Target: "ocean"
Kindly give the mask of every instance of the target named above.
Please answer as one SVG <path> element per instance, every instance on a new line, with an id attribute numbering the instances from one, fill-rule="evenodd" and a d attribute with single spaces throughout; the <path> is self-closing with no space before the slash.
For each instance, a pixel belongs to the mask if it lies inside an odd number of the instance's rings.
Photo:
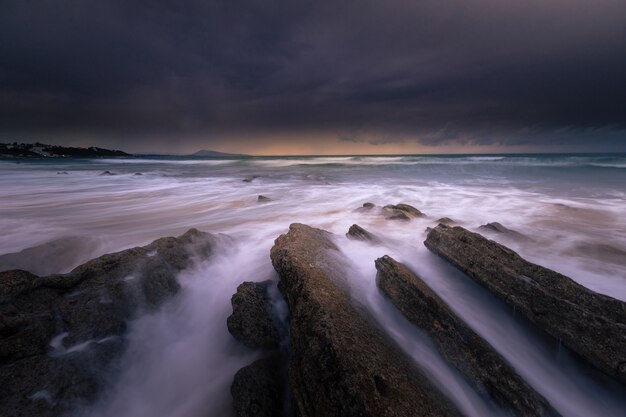
<path id="1" fill-rule="evenodd" d="M 231 416 L 229 387 L 234 373 L 259 355 L 239 345 L 228 333 L 225 322 L 231 312 L 230 297 L 242 281 L 277 280 L 268 255 L 274 240 L 295 221 L 331 231 L 350 264 L 349 285 L 388 333 L 430 375 L 467 416 L 503 415 L 476 393 L 438 356 L 425 336 L 404 320 L 376 289 L 374 259 L 386 254 L 410 266 L 475 330 L 485 338 L 516 370 L 564 416 L 621 416 L 626 406 L 624 389 L 599 376 L 478 285 L 428 251 L 423 244 L 427 229 L 444 216 L 475 232 L 485 223 L 497 222 L 526 236 L 523 240 L 507 234 L 480 232 L 518 252 L 524 258 L 562 273 L 594 291 L 626 301 L 626 154 L 518 154 L 514 155 L 358 156 L 199 158 L 150 155 L 116 159 L 42 159 L 0 160 L 0 256 L 72 236 L 67 256 L 51 260 L 31 258 L 23 261 L 46 273 L 63 273 L 95 256 L 145 244 L 159 237 L 180 235 L 190 228 L 232 236 L 232 243 L 207 261 L 181 273 L 182 291 L 158 311 L 137 318 L 129 328 L 130 347 L 123 360 L 123 371 L 112 377 L 110 387 L 99 402 L 76 413 L 82 416 Z M 386 219 L 376 212 L 357 211 L 366 201 L 381 207 L 387 204 L 408 203 L 427 215 L 404 223 Z M 384 239 L 384 245 L 373 246 L 344 237 L 354 222 Z M 258 195 L 269 197 L 270 201 L 257 202 Z"/>

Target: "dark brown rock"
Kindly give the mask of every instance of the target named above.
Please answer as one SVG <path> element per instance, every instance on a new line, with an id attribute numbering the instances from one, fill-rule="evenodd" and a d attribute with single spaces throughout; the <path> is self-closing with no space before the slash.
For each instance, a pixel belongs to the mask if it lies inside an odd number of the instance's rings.
<path id="1" fill-rule="evenodd" d="M 279 288 L 285 297 L 290 313 L 290 327 L 289 384 L 293 397 L 295 414 L 299 416 L 436 416 L 460 415 L 450 403 L 417 369 L 365 314 L 353 306 L 337 282 L 346 276 L 339 262 L 334 261 L 340 253 L 327 232 L 300 224 L 291 224 L 288 233 L 280 236 L 271 250 L 272 262 L 280 277 Z"/>
<path id="2" fill-rule="evenodd" d="M 356 240 L 368 241 L 374 243 L 379 243 L 380 239 L 363 228 L 357 225 L 358 224 L 353 224 L 349 229 L 346 235 L 348 238 Z"/>
<path id="3" fill-rule="evenodd" d="M 242 181 L 245 182 L 251 182 L 255 179 L 259 177 L 258 175 L 253 175 L 245 177 Z"/>
<path id="4" fill-rule="evenodd" d="M 391 220 L 410 221 L 411 217 L 405 213 L 401 211 L 387 211 L 385 215 L 386 220 Z"/>
<path id="5" fill-rule="evenodd" d="M 283 358 L 278 353 L 266 358 L 260 359 L 238 371 L 235 375 L 231 390 L 236 417 L 279 417 L 284 415 L 285 374 Z"/>
<path id="6" fill-rule="evenodd" d="M 387 205 L 383 207 L 383 211 L 385 216 L 388 220 L 402 220 L 407 221 L 413 218 L 422 217 L 425 215 L 414 207 L 407 204 L 401 204 L 394 205 Z"/>
<path id="7" fill-rule="evenodd" d="M 268 202 L 272 200 L 272 199 L 263 195 L 259 195 L 257 199 L 257 200 L 259 203 Z"/>
<path id="8" fill-rule="evenodd" d="M 374 261 L 377 269 L 377 285 L 407 319 L 430 335 L 444 359 L 460 371 L 475 389 L 482 395 L 490 397 L 494 403 L 516 416 L 558 416 L 559 414 L 517 374 L 495 350 L 466 324 L 416 275 L 405 266 L 387 255 Z"/>
<path id="9" fill-rule="evenodd" d="M 442 223 L 447 225 L 454 224 L 457 222 L 452 219 L 447 217 L 442 217 L 436 221 L 437 224 Z"/>
<path id="10" fill-rule="evenodd" d="M 56 416 L 81 403 L 93 400 L 103 384 L 104 372 L 121 353 L 125 345 L 124 336 L 128 321 L 141 310 L 153 308 L 178 291 L 177 272 L 190 265 L 193 257 L 206 258 L 211 254 L 216 239 L 211 235 L 192 229 L 182 236 L 159 239 L 148 245 L 102 256 L 78 267 L 68 274 L 40 277 L 24 271 L 9 271 L 0 273 L 0 416 Z"/>
<path id="11" fill-rule="evenodd" d="M 569 278 L 554 271 L 526 261 L 513 251 L 478 234 L 470 232 L 460 227 L 449 227 L 440 224 L 428 234 L 425 244 L 429 249 L 445 259 L 512 306 L 523 315 L 600 369 L 625 384 L 626 381 L 626 303 L 594 292 L 578 284 Z"/>
<path id="12" fill-rule="evenodd" d="M 233 312 L 227 319 L 227 324 L 229 332 L 238 340 L 250 348 L 270 349 L 274 349 L 278 348 L 280 340 L 279 334 L 273 323 L 270 312 L 270 304 L 267 290 L 272 281 L 266 281 L 259 283 L 249 282 L 245 282 L 238 286 L 237 291 L 231 298 L 231 303 L 233 307 Z"/>

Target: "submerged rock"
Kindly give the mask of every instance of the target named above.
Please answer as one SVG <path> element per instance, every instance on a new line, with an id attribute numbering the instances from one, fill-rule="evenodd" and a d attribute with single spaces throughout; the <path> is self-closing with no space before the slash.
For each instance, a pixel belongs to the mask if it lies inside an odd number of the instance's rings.
<path id="1" fill-rule="evenodd" d="M 281 417 L 284 413 L 284 404 L 285 380 L 284 360 L 278 353 L 266 358 L 260 359 L 238 371 L 235 375 L 231 390 L 236 417 Z"/>
<path id="2" fill-rule="evenodd" d="M 327 232 L 301 224 L 291 224 L 288 233 L 280 236 L 271 250 L 272 263 L 280 277 L 279 288 L 285 297 L 290 313 L 289 385 L 293 396 L 295 414 L 301 416 L 437 416 L 459 415 L 451 404 L 361 310 L 353 306 L 337 282 L 345 275 L 341 265 L 334 260 L 341 254 Z"/>
<path id="3" fill-rule="evenodd" d="M 357 225 L 358 224 L 353 224 L 345 235 L 349 238 L 355 240 L 368 241 L 374 243 L 380 242 L 380 239 L 363 228 Z"/>
<path id="4" fill-rule="evenodd" d="M 520 240 L 532 240 L 527 236 L 514 230 L 508 228 L 497 222 L 491 222 L 480 226 L 479 229 L 490 232 L 493 232 L 504 235 L 513 239 Z"/>
<path id="5" fill-rule="evenodd" d="M 260 283 L 249 282 L 245 282 L 238 286 L 237 291 L 232 297 L 231 302 L 233 308 L 233 312 L 227 319 L 227 324 L 229 332 L 238 340 L 250 348 L 273 349 L 278 348 L 280 340 L 279 334 L 273 323 L 270 313 L 269 299 L 267 291 L 271 281 L 265 281 Z"/>
<path id="6" fill-rule="evenodd" d="M 98 175 L 103 176 L 110 176 L 119 175 L 110 171 L 107 170 Z"/>
<path id="7" fill-rule="evenodd" d="M 125 345 L 124 337 L 128 320 L 134 317 L 138 310 L 154 308 L 179 290 L 176 273 L 190 265 L 194 257 L 205 258 L 210 255 L 216 242 L 215 236 L 192 229 L 180 237 L 161 238 L 144 247 L 138 247 L 99 257 L 76 268 L 68 274 L 39 277 L 25 271 L 14 270 L 0 273 L 0 416 L 57 416 L 80 404 L 92 401 L 102 387 L 104 372 L 121 353 Z"/>
<path id="8" fill-rule="evenodd" d="M 396 205 L 387 205 L 383 207 L 383 211 L 385 216 L 388 220 L 402 220 L 407 221 L 413 218 L 422 217 L 425 215 L 414 207 L 410 205 L 401 203 Z"/>
<path id="9" fill-rule="evenodd" d="M 497 352 L 465 323 L 416 275 L 403 265 L 387 255 L 374 261 L 377 269 L 377 285 L 405 317 L 419 328 L 427 332 L 434 342 L 444 359 L 458 369 L 478 392 L 491 398 L 497 405 L 516 416 L 558 416 L 559 414 L 515 372 Z"/>
<path id="10" fill-rule="evenodd" d="M 259 177 L 258 175 L 253 175 L 245 177 L 242 181 L 245 182 L 251 182 L 255 179 Z"/>
<path id="11" fill-rule="evenodd" d="M 459 227 L 449 227 L 440 225 L 430 231 L 425 242 L 426 247 L 448 261 L 509 304 L 533 322 L 600 369 L 620 381 L 626 384 L 626 303 L 608 296 L 596 293 L 578 284 L 569 278 L 554 271 L 526 261 L 513 251 L 502 245 Z"/>
<path id="12" fill-rule="evenodd" d="M 264 202 L 268 202 L 272 200 L 272 199 L 263 195 L 259 195 L 257 199 L 258 202 L 260 203 Z"/>
<path id="13" fill-rule="evenodd" d="M 363 203 L 363 205 L 355 210 L 355 211 L 360 212 L 368 212 L 372 210 L 375 206 L 374 204 L 370 202 L 365 202 L 367 203 Z"/>
<path id="14" fill-rule="evenodd" d="M 46 275 L 64 272 L 84 261 L 90 258 L 93 253 L 99 248 L 100 244 L 98 240 L 86 237 L 74 236 L 66 236 L 33 247 L 27 248 L 19 252 L 5 254 L 0 256 L 0 271 L 15 269 L 25 270 L 38 275 Z"/>
<path id="15" fill-rule="evenodd" d="M 619 247 L 603 243 L 583 242 L 579 242 L 564 252 L 568 255 L 587 258 L 593 258 L 602 262 L 620 265 L 626 267 L 626 250 Z"/>
<path id="16" fill-rule="evenodd" d="M 454 220 L 448 217 L 442 217 L 436 221 L 437 224 L 441 224 L 440 223 L 448 225 L 457 223 Z"/>

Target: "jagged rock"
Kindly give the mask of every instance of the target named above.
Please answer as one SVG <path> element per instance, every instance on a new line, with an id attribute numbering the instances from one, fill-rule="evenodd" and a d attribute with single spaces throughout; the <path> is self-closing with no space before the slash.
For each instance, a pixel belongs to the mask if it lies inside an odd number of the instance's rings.
<path id="1" fill-rule="evenodd" d="M 340 253 L 327 232 L 301 224 L 291 224 L 288 233 L 280 236 L 271 250 L 272 263 L 280 277 L 279 288 L 285 297 L 290 313 L 289 385 L 293 396 L 295 414 L 301 416 L 428 416 L 459 415 L 451 404 L 382 332 L 364 312 L 352 305 L 338 282 L 346 276 L 341 264 L 335 261 Z"/>
<path id="2" fill-rule="evenodd" d="M 242 181 L 245 182 L 251 182 L 255 179 L 259 177 L 258 175 L 253 175 L 245 177 Z"/>
<path id="3" fill-rule="evenodd" d="M 377 269 L 377 285 L 405 317 L 415 325 L 429 334 L 443 357 L 463 374 L 473 387 L 482 395 L 490 397 L 497 405 L 516 416 L 559 416 L 557 412 L 516 373 L 494 349 L 465 323 L 416 275 L 405 266 L 387 255 L 374 261 Z"/>
<path id="4" fill-rule="evenodd" d="M 266 358 L 260 359 L 238 371 L 235 375 L 231 390 L 236 417 L 281 417 L 284 413 L 285 374 L 283 358 L 278 353 Z"/>
<path id="5" fill-rule="evenodd" d="M 479 229 L 485 231 L 492 232 L 500 234 L 505 235 L 510 238 L 518 240 L 532 240 L 527 236 L 514 230 L 508 228 L 497 222 L 491 222 L 480 226 Z"/>
<path id="6" fill-rule="evenodd" d="M 177 272 L 189 266 L 194 257 L 207 258 L 211 253 L 217 239 L 212 235 L 192 229 L 179 237 L 161 238 L 148 245 L 102 256 L 78 267 L 68 274 L 39 277 L 25 271 L 14 270 L 0 273 L 0 416 L 57 416 L 67 412 L 70 407 L 93 400 L 103 384 L 104 372 L 121 353 L 125 345 L 124 336 L 128 321 L 141 309 L 153 308 L 178 291 Z"/>
<path id="7" fill-rule="evenodd" d="M 626 384 L 626 303 L 608 296 L 596 293 L 578 284 L 569 278 L 554 271 L 526 261 L 513 251 L 478 234 L 470 232 L 460 227 L 449 227 L 440 224 L 428 234 L 425 244 L 429 249 L 445 259 L 512 306 L 523 315 L 600 369 Z"/>
<path id="8" fill-rule="evenodd" d="M 233 307 L 233 312 L 227 319 L 227 324 L 229 332 L 238 340 L 250 348 L 273 349 L 278 347 L 280 340 L 279 334 L 273 323 L 270 313 L 269 299 L 267 291 L 272 281 L 265 281 L 260 283 L 249 282 L 245 282 L 238 286 L 237 291 L 231 298 L 231 303 Z"/>
<path id="9" fill-rule="evenodd" d="M 411 219 L 411 218 L 422 217 L 425 215 L 414 207 L 407 204 L 399 204 L 395 205 L 387 205 L 383 207 L 383 211 L 387 220 L 400 220 L 407 221 Z"/>
<path id="10" fill-rule="evenodd" d="M 346 235 L 348 238 L 356 240 L 368 241 L 373 243 L 377 243 L 381 241 L 377 237 L 361 227 L 354 223 L 349 229 Z"/>
<path id="11" fill-rule="evenodd" d="M 261 195 L 259 195 L 257 200 L 259 203 L 268 202 L 272 200 L 271 198 Z"/>
<path id="12" fill-rule="evenodd" d="M 57 273 L 65 272 L 74 266 L 88 259 L 93 252 L 99 247 L 99 242 L 95 239 L 77 236 L 69 236 L 60 238 L 17 252 L 0 255 L 0 271 L 4 271 L 14 269 L 26 270 L 38 275 L 46 275 Z"/>

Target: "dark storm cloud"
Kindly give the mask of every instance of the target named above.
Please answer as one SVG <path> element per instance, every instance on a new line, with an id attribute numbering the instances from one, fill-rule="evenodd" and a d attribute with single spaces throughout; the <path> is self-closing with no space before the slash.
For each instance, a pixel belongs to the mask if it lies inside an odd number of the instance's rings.
<path id="1" fill-rule="evenodd" d="M 0 3 L 0 135 L 4 138 L 84 131 L 100 137 L 121 137 L 138 141 L 155 135 L 204 136 L 287 130 L 334 131 L 339 140 L 375 144 L 403 143 L 411 138 L 433 145 L 446 143 L 521 145 L 545 144 L 599 144 L 606 148 L 624 143 L 626 126 L 626 3 L 622 0 L 565 0 L 516 2 L 511 0 L 437 1 L 432 0 L 350 1 L 185 1 L 5 0 Z"/>

